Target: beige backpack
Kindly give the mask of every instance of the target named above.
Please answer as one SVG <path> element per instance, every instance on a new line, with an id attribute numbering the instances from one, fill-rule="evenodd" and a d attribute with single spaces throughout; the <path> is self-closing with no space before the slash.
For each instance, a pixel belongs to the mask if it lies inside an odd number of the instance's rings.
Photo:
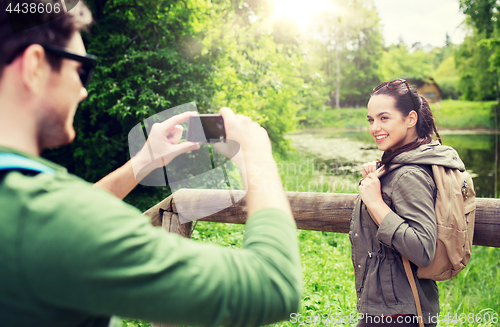
<path id="1" fill-rule="evenodd" d="M 424 268 L 418 268 L 417 273 L 417 277 L 421 279 L 432 279 L 437 281 L 441 281 L 449 279 L 457 275 L 468 263 L 470 259 L 474 229 L 475 215 L 475 195 L 472 178 L 466 171 L 461 172 L 457 169 L 452 169 L 441 166 L 433 165 L 432 170 L 437 190 L 437 194 L 435 206 L 435 210 L 437 222 L 437 245 L 434 258 L 430 265 Z"/>
<path id="2" fill-rule="evenodd" d="M 437 244 L 434 258 L 429 266 L 417 269 L 417 277 L 421 279 L 430 279 L 441 281 L 449 279 L 457 275 L 470 261 L 475 218 L 475 195 L 472 178 L 469 173 L 432 164 L 432 171 L 437 190 L 435 209 L 437 228 Z M 414 296 L 418 317 L 423 317 L 419 297 L 410 264 L 407 258 L 403 257 L 404 267 Z M 375 172 L 380 179 L 386 172 L 382 166 Z M 393 171 L 403 165 L 392 165 L 387 172 Z M 419 326 L 424 327 L 422 319 L 419 319 Z"/>

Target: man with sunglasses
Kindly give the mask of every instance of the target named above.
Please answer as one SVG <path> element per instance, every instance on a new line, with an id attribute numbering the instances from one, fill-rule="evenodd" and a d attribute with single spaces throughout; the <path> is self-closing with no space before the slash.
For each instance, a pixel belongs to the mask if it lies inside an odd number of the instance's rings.
<path id="1" fill-rule="evenodd" d="M 153 227 L 139 211 L 119 200 L 137 185 L 130 162 L 101 180 L 95 187 L 66 172 L 64 168 L 40 157 L 41 150 L 70 143 L 76 137 L 72 124 L 78 104 L 87 97 L 86 85 L 96 64 L 96 58 L 87 54 L 79 32 L 90 22 L 88 8 L 81 2 L 67 14 L 30 29 L 13 33 L 5 12 L 4 0 L 0 0 L 0 222 L 0 281 L 0 326 L 109 326 L 118 320 L 110 318 L 115 315 L 179 324 L 220 326 L 257 326 L 285 319 L 298 309 L 301 287 L 300 263 L 295 223 L 282 188 L 266 131 L 247 117 L 236 115 L 227 107 L 220 110 L 225 122 L 227 138 L 238 142 L 243 153 L 249 185 L 246 197 L 248 217 L 243 249 L 239 250 L 194 242 Z M 192 113 L 184 113 L 159 124 L 159 136 L 154 141 L 164 144 L 167 150 L 178 154 L 197 149 L 199 145 L 189 142 L 179 143 L 180 131 L 177 124 L 187 120 Z M 40 0 L 31 3 L 47 3 Z"/>

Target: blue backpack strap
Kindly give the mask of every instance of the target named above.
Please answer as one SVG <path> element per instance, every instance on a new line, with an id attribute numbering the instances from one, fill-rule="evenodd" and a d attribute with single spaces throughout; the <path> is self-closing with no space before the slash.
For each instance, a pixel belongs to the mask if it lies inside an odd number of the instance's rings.
<path id="1" fill-rule="evenodd" d="M 6 153 L 0 153 L 0 171 L 5 170 L 17 169 L 33 171 L 43 173 L 55 174 L 56 170 L 36 161 L 27 158 L 16 154 Z"/>

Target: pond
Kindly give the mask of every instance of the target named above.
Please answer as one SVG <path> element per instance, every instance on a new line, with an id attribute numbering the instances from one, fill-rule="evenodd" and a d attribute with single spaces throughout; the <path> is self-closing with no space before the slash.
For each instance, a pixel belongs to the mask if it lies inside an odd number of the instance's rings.
<path id="1" fill-rule="evenodd" d="M 324 176 L 331 175 L 334 171 L 338 174 L 340 168 L 343 174 L 351 180 L 361 178 L 359 172 L 362 164 L 369 161 L 375 160 L 381 157 L 382 152 L 378 150 L 368 131 L 348 131 L 330 127 L 328 128 L 310 128 L 302 129 L 298 132 L 289 135 L 293 145 L 300 153 L 310 155 L 317 170 Z M 467 170 L 472 176 L 477 197 L 493 198 L 498 196 L 500 183 L 495 183 L 497 177 L 498 165 L 495 158 L 498 147 L 495 140 L 498 136 L 493 133 L 485 131 L 448 131 L 442 130 L 440 134 L 444 145 L 448 145 L 456 149 L 464 163 Z"/>

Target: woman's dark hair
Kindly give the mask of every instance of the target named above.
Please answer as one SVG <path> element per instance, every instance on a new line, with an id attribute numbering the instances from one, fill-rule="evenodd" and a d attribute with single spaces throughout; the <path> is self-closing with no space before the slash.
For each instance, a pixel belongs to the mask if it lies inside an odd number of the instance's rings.
<path id="1" fill-rule="evenodd" d="M 415 88 L 410 86 L 405 80 L 394 80 L 396 81 L 386 82 L 381 84 L 375 88 L 371 96 L 386 95 L 394 98 L 396 108 L 402 115 L 405 119 L 413 109 L 418 115 L 416 127 L 417 135 L 418 136 L 416 140 L 393 151 L 389 149 L 385 151 L 380 162 L 383 165 L 390 163 L 394 157 L 402 153 L 415 149 L 421 145 L 431 143 L 434 133 L 441 144 L 442 143 L 434 122 L 434 118 L 432 112 L 426 99 L 422 97 L 416 92 Z"/>

